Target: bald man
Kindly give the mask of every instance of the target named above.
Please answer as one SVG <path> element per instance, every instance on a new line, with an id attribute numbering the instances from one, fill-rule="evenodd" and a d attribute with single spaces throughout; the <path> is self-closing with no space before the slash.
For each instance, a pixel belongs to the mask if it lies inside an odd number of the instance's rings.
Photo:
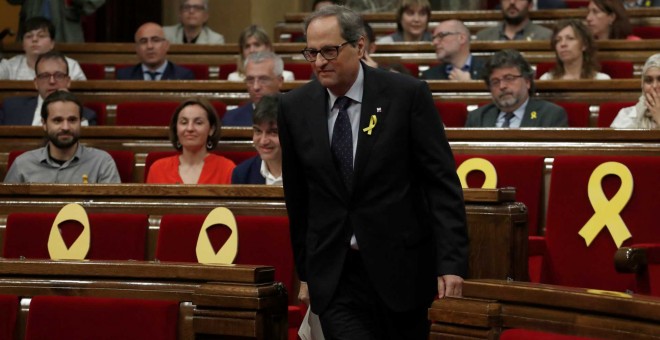
<path id="1" fill-rule="evenodd" d="M 437 58 L 441 63 L 422 73 L 422 79 L 467 81 L 473 79 L 481 79 L 484 62 L 483 60 L 473 57 L 470 51 L 470 33 L 466 26 L 460 21 L 456 20 L 449 20 L 439 23 L 433 31 L 433 43 L 435 47 Z"/>
<path id="2" fill-rule="evenodd" d="M 116 79 L 125 80 L 195 80 L 194 75 L 189 69 L 178 66 L 167 60 L 167 54 L 170 45 L 166 38 L 162 27 L 156 23 L 148 22 L 139 27 L 135 35 L 136 53 L 141 63 L 134 66 L 117 70 L 116 75 Z"/>

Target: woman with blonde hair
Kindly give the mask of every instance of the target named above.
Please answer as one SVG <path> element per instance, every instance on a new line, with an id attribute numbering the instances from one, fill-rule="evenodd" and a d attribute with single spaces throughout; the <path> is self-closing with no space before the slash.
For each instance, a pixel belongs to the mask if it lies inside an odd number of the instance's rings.
<path id="1" fill-rule="evenodd" d="M 642 71 L 642 79 L 641 84 L 642 92 L 637 104 L 633 106 L 621 109 L 614 120 L 611 125 L 612 128 L 626 128 L 657 129 L 660 125 L 660 53 L 653 55 L 647 59 Z"/>
<path id="2" fill-rule="evenodd" d="M 402 0 L 400 5 L 396 13 L 397 31 L 390 35 L 378 39 L 377 43 L 407 42 L 432 41 L 432 36 L 428 29 L 428 25 L 431 15 L 431 7 L 428 0 Z"/>
<path id="3" fill-rule="evenodd" d="M 244 67 L 247 56 L 253 53 L 264 51 L 268 51 L 273 52 L 271 40 L 265 30 L 261 27 L 257 25 L 250 25 L 242 31 L 239 37 L 239 60 L 237 66 L 237 71 L 230 73 L 227 80 L 241 82 L 245 80 L 245 72 Z M 284 70 L 282 75 L 285 81 L 294 81 L 295 79 L 292 72 Z"/>

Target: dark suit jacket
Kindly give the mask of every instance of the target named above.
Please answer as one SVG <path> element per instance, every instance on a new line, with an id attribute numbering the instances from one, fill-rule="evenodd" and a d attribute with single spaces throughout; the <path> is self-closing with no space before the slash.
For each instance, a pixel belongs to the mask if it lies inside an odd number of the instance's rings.
<path id="1" fill-rule="evenodd" d="M 283 154 L 284 189 L 295 261 L 299 278 L 309 284 L 312 311 L 320 314 L 327 306 L 336 289 L 350 245 L 351 234 L 355 234 L 364 264 L 378 294 L 392 310 L 402 311 L 429 305 L 437 290 L 437 275 L 453 274 L 465 277 L 467 269 L 467 240 L 462 192 L 456 173 L 453 157 L 427 84 L 414 78 L 361 65 L 364 71 L 364 85 L 354 169 L 354 186 L 349 190 L 341 179 L 330 150 L 327 116 L 328 92 L 316 79 L 283 95 L 280 104 L 278 126 Z M 370 135 L 361 130 L 368 125 L 372 115 L 377 115 L 377 122 Z"/>
<path id="2" fill-rule="evenodd" d="M 168 61 L 168 65 L 165 70 L 160 80 L 193 80 L 195 79 L 194 75 L 192 71 L 186 68 L 177 65 L 170 61 Z M 144 74 L 142 70 L 142 65 L 140 63 L 132 67 L 123 68 L 116 70 L 116 79 L 121 80 L 144 80 Z"/>
<path id="3" fill-rule="evenodd" d="M 231 184 L 266 184 L 266 179 L 261 175 L 260 171 L 262 162 L 261 158 L 257 155 L 244 161 L 235 167 L 232 174 Z"/>
<path id="4" fill-rule="evenodd" d="M 239 107 L 235 109 L 230 110 L 226 112 L 222 120 L 222 126 L 253 126 L 253 120 L 252 115 L 254 110 L 253 106 L 254 105 L 250 102 L 245 105 Z"/>
<path id="5" fill-rule="evenodd" d="M 34 113 L 37 107 L 38 101 L 38 97 L 36 96 L 31 97 L 25 96 L 13 97 L 5 98 L 0 109 L 0 125 L 31 125 L 34 117 Z M 87 119 L 89 125 L 96 125 L 96 114 L 93 110 L 83 107 L 83 118 Z"/>
<path id="6" fill-rule="evenodd" d="M 431 80 L 448 80 L 448 75 L 446 71 L 446 67 L 447 63 L 442 63 L 431 68 L 423 72 L 421 78 Z M 482 79 L 484 65 L 485 61 L 481 58 L 477 58 L 473 56 L 472 61 L 470 67 L 470 71 L 471 79 L 476 80 Z"/>
<path id="7" fill-rule="evenodd" d="M 562 107 L 550 102 L 533 98 L 530 98 L 525 111 L 520 127 L 568 127 L 567 113 Z M 491 103 L 469 112 L 466 123 L 466 127 L 495 127 L 500 110 L 495 104 Z M 532 118 L 531 112 L 536 112 L 536 118 Z"/>

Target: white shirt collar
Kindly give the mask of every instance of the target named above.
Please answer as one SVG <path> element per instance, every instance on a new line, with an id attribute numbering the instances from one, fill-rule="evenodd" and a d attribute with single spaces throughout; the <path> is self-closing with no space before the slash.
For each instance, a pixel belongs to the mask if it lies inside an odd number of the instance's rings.
<path id="1" fill-rule="evenodd" d="M 364 76 L 364 72 L 362 68 L 362 64 L 360 63 L 359 71 L 355 81 L 349 90 L 343 95 L 349 98 L 355 102 L 360 103 L 362 102 L 363 90 Z M 329 95 L 330 111 L 334 105 L 336 100 L 338 97 L 335 95 L 328 89 L 327 91 Z"/>
<path id="2" fill-rule="evenodd" d="M 277 177 L 271 174 L 267 167 L 267 166 L 266 162 L 262 160 L 261 163 L 260 173 L 266 180 L 266 184 L 269 185 L 281 185 L 283 184 L 282 177 L 281 175 Z"/>

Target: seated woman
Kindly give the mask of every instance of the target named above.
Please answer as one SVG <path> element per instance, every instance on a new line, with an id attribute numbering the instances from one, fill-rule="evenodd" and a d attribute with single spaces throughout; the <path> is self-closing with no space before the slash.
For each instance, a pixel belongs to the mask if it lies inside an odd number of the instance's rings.
<path id="1" fill-rule="evenodd" d="M 244 67 L 246 59 L 248 55 L 256 52 L 267 51 L 273 52 L 271 41 L 267 33 L 262 27 L 256 25 L 252 25 L 243 30 L 239 38 L 239 53 L 240 59 L 237 65 L 237 71 L 230 73 L 227 80 L 230 81 L 243 82 L 245 78 Z M 295 81 L 294 75 L 291 71 L 284 70 L 282 75 L 285 81 Z"/>
<path id="2" fill-rule="evenodd" d="M 616 39 L 640 40 L 639 37 L 632 35 L 632 27 L 625 9 L 621 0 L 590 0 L 588 7 L 588 13 L 586 17 L 586 22 L 595 40 Z"/>
<path id="3" fill-rule="evenodd" d="M 428 0 L 402 0 L 400 5 L 396 13 L 397 31 L 390 35 L 378 39 L 376 43 L 411 42 L 427 41 L 429 42 L 433 40 L 431 33 L 427 31 L 431 13 L 431 7 Z"/>
<path id="4" fill-rule="evenodd" d="M 633 106 L 621 109 L 611 125 L 612 128 L 628 128 L 657 129 L 660 125 L 660 54 L 655 54 L 648 58 L 642 70 L 642 80 L 641 84 L 642 92 L 637 104 Z"/>
<path id="5" fill-rule="evenodd" d="M 556 54 L 556 63 L 554 68 L 541 76 L 540 80 L 562 79 L 566 80 L 577 79 L 610 79 L 610 75 L 598 72 L 599 66 L 596 56 L 596 45 L 587 28 L 581 21 L 575 19 L 561 20 L 554 28 L 551 40 L 551 45 Z"/>
<path id="6" fill-rule="evenodd" d="M 180 154 L 156 160 L 151 167 L 147 179 L 147 183 L 168 184 L 231 184 L 231 174 L 235 166 L 232 161 L 223 157 L 209 152 L 215 149 L 220 137 L 220 121 L 214 108 L 206 99 L 188 99 L 179 105 L 173 115 L 169 127 L 170 141 Z"/>
<path id="7" fill-rule="evenodd" d="M 277 125 L 278 99 L 278 95 L 269 95 L 261 98 L 255 109 L 253 116 L 253 143 L 259 155 L 246 160 L 240 164 L 234 169 L 231 180 L 231 184 L 257 184 L 282 185 L 282 158 Z"/>

